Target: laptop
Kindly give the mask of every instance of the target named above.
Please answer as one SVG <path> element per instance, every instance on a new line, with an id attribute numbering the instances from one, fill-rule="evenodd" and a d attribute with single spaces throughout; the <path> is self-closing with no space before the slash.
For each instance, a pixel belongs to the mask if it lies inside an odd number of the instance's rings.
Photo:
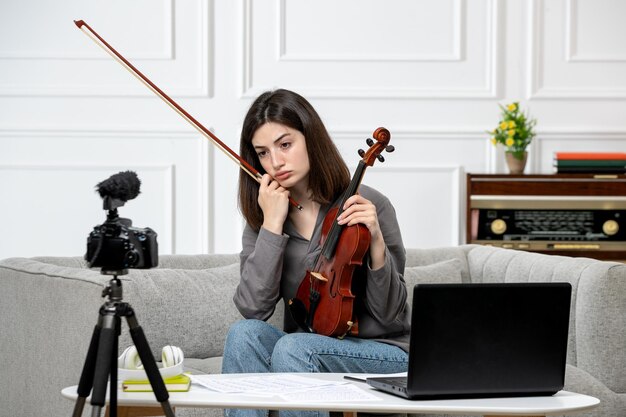
<path id="1" fill-rule="evenodd" d="M 408 370 L 407 377 L 367 377 L 366 382 L 374 388 L 409 399 L 438 399 L 523 396 L 545 396 L 554 394 L 563 388 L 567 350 L 571 287 L 570 283 L 509 283 L 505 284 L 419 284 L 414 287 Z"/>

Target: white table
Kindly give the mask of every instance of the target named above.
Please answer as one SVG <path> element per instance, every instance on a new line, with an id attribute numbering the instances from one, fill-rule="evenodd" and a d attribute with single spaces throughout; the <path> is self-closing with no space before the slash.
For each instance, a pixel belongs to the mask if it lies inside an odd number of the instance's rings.
<path id="1" fill-rule="evenodd" d="M 366 384 L 358 382 L 349 382 L 370 391 L 382 401 L 319 402 L 309 401 L 290 402 L 275 396 L 270 397 L 212 392 L 193 385 L 189 392 L 179 393 L 170 393 L 169 401 L 172 407 L 227 408 L 318 410 L 331 411 L 387 413 L 404 413 L 457 414 L 495 416 L 543 416 L 573 414 L 592 409 L 601 402 L 595 397 L 565 391 L 561 391 L 553 396 L 440 400 L 416 401 L 404 399 L 372 389 Z M 118 391 L 118 407 L 125 410 L 119 415 L 129 415 L 127 408 L 134 407 L 153 409 L 160 406 L 156 401 L 153 393 L 131 393 Z M 343 380 L 344 374 L 323 374 L 299 374 L 308 377 L 329 380 Z M 76 385 L 62 390 L 62 394 L 65 398 L 76 400 Z M 232 378 L 253 376 L 255 374 L 231 374 Z M 159 415 L 137 413 L 133 415 Z M 88 400 L 86 406 L 90 406 Z"/>

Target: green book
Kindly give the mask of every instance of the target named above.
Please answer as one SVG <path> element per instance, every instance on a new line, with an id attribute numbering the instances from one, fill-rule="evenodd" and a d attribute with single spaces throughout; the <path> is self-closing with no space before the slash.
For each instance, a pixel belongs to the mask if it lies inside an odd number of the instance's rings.
<path id="1" fill-rule="evenodd" d="M 581 173 L 604 174 L 626 174 L 626 168 L 612 167 L 556 167 L 556 173 Z"/>
<path id="2" fill-rule="evenodd" d="M 168 392 L 184 392 L 189 391 L 191 383 L 191 378 L 186 374 L 181 374 L 176 376 L 164 379 L 165 386 Z M 126 380 L 122 382 L 122 390 L 125 392 L 152 392 L 152 386 L 148 380 Z"/>
<path id="3" fill-rule="evenodd" d="M 626 168 L 626 160 L 575 160 L 555 160 L 555 166 L 560 167 L 607 167 Z"/>

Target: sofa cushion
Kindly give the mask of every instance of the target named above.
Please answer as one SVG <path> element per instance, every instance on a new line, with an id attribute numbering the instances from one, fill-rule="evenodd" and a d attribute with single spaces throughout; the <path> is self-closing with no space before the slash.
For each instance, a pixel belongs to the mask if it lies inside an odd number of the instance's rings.
<path id="1" fill-rule="evenodd" d="M 202 358 L 221 356 L 225 337 L 230 324 L 242 318 L 232 301 L 233 294 L 239 281 L 240 272 L 238 263 L 207 269 L 190 270 L 167 269 L 132 270 L 122 278 L 124 291 L 124 299 L 133 306 L 139 322 L 142 327 L 154 354 L 159 358 L 161 349 L 165 345 L 172 344 L 182 348 L 186 357 Z M 129 333 L 122 331 L 122 338 Z M 124 342 L 131 343 L 127 338 Z M 124 346 L 120 340 L 120 347 Z"/>
<path id="2" fill-rule="evenodd" d="M 467 260 L 467 253 L 477 245 L 465 245 L 458 247 L 432 248 L 426 249 L 418 249 L 410 248 L 406 250 L 406 269 L 413 267 L 427 266 L 440 263 L 452 259 L 456 259 L 461 263 L 460 271 L 463 282 L 471 283 L 469 268 Z"/>
<path id="3" fill-rule="evenodd" d="M 454 258 L 448 260 L 428 265 L 409 267 L 405 268 L 404 278 L 407 286 L 408 294 L 408 300 L 409 306 L 412 306 L 413 288 L 416 284 L 423 283 L 462 283 L 462 272 L 463 265 L 460 259 Z"/>

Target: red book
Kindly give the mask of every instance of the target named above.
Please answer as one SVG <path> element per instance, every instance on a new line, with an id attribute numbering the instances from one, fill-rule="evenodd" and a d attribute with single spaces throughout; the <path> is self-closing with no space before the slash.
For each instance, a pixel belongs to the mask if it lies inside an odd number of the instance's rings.
<path id="1" fill-rule="evenodd" d="M 620 152 L 555 152 L 555 156 L 554 156 L 556 160 L 626 160 L 626 153 Z"/>

